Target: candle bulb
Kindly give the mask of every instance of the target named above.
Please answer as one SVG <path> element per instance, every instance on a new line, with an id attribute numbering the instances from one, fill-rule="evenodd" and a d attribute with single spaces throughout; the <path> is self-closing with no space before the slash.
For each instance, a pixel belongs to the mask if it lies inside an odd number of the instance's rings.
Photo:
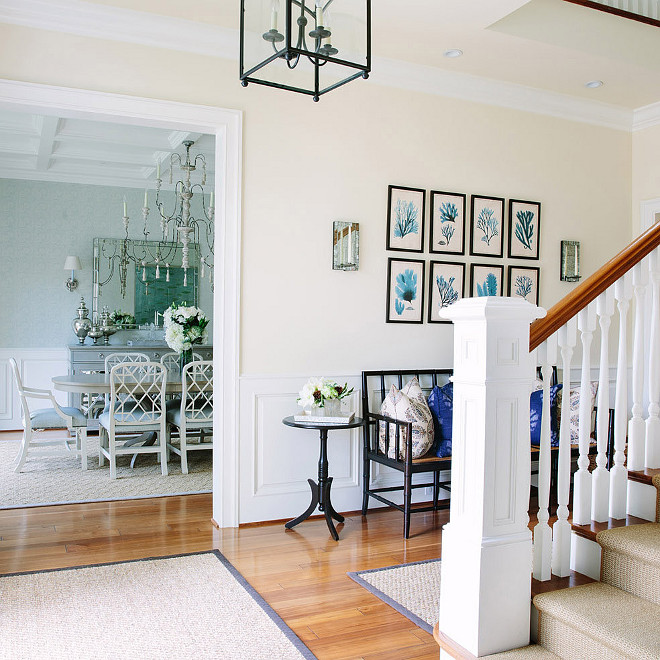
<path id="1" fill-rule="evenodd" d="M 352 251 L 352 224 L 353 223 L 349 224 L 348 233 L 348 263 L 351 264 L 353 260 Z"/>
<path id="2" fill-rule="evenodd" d="M 123 204 L 123 215 L 126 216 L 127 216 L 127 203 L 126 198 L 124 195 Z"/>
<path id="3" fill-rule="evenodd" d="M 148 191 L 149 190 L 145 189 L 144 196 L 144 207 L 147 208 L 148 206 Z"/>
<path id="4" fill-rule="evenodd" d="M 160 161 L 158 161 L 157 164 L 157 179 L 160 179 Z"/>
<path id="5" fill-rule="evenodd" d="M 210 200 L 209 207 L 212 208 L 214 207 L 214 193 L 213 190 L 210 194 Z"/>
<path id="6" fill-rule="evenodd" d="M 279 7 L 279 0 L 273 0 L 271 4 L 271 30 L 277 31 L 277 27 Z"/>
<path id="7" fill-rule="evenodd" d="M 322 0 L 316 0 L 316 23 L 317 27 L 322 26 L 323 26 L 323 13 Z"/>

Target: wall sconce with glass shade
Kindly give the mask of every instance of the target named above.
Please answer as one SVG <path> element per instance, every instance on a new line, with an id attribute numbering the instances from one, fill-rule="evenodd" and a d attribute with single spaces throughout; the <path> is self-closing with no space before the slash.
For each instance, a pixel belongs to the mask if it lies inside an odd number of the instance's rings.
<path id="1" fill-rule="evenodd" d="M 579 241 L 561 240 L 560 281 L 575 282 L 581 280 L 580 269 L 580 245 Z"/>
<path id="2" fill-rule="evenodd" d="M 243 86 L 254 83 L 310 95 L 317 102 L 321 95 L 360 77 L 367 78 L 371 69 L 371 0 L 241 0 L 240 29 L 240 79 Z"/>
<path id="3" fill-rule="evenodd" d="M 71 277 L 66 280 L 65 283 L 66 288 L 72 293 L 78 286 L 78 281 L 75 277 L 75 270 L 82 270 L 82 265 L 80 260 L 78 256 L 67 256 L 65 261 L 64 268 L 65 271 L 71 271 Z"/>
<path id="4" fill-rule="evenodd" d="M 359 223 L 336 221 L 333 224 L 333 270 L 355 271 L 359 269 Z"/>

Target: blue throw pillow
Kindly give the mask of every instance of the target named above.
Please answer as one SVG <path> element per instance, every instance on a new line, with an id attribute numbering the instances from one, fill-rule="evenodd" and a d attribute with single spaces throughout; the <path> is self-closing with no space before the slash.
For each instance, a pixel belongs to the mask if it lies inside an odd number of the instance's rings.
<path id="1" fill-rule="evenodd" d="M 541 428 L 541 419 L 543 404 L 543 389 L 533 391 L 530 397 L 530 427 L 531 445 L 536 446 L 540 446 Z M 557 412 L 557 396 L 562 387 L 562 383 L 550 387 L 551 446 L 556 447 L 559 445 L 559 428 Z"/>
<path id="2" fill-rule="evenodd" d="M 428 399 L 428 404 L 431 411 L 434 423 L 435 439 L 433 450 L 438 457 L 449 457 L 452 453 L 452 435 L 453 413 L 453 383 L 450 382 L 442 387 L 435 386 L 432 391 Z"/>

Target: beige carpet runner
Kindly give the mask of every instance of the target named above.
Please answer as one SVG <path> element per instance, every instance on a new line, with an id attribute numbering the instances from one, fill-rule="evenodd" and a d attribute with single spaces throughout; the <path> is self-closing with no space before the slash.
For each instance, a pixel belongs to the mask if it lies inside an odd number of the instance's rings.
<path id="1" fill-rule="evenodd" d="M 206 553 L 0 577 L 0 659 L 5 660 L 115 660 L 119 659 L 160 660 L 299 660 L 316 658 L 226 559 L 218 551 Z"/>

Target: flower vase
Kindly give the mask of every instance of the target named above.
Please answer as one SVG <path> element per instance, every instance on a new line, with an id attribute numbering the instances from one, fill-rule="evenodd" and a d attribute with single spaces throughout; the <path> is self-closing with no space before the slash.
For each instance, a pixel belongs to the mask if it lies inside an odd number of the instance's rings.
<path id="1" fill-rule="evenodd" d="M 323 411 L 323 416 L 330 417 L 336 417 L 340 415 L 341 405 L 341 401 L 338 399 L 329 399 L 325 401 L 324 406 L 321 410 Z"/>
<path id="2" fill-rule="evenodd" d="M 187 350 L 182 350 L 179 356 L 179 365 L 180 373 L 183 374 L 184 368 L 187 364 L 193 361 L 193 352 L 192 348 Z"/>

